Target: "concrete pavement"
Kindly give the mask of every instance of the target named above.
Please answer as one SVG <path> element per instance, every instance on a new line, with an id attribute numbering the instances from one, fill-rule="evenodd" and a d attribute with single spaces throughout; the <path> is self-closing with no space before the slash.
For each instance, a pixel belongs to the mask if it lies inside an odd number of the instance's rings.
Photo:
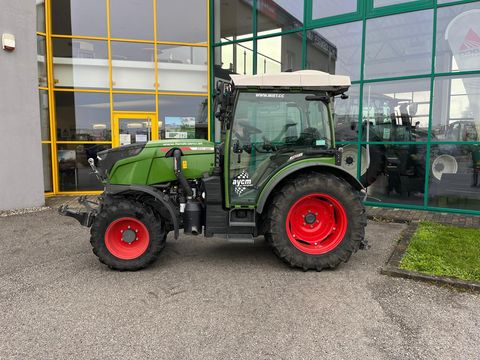
<path id="1" fill-rule="evenodd" d="M 334 271 L 302 272 L 288 268 L 276 258 L 261 238 L 254 246 L 228 244 L 224 240 L 189 237 L 169 241 L 159 261 L 149 269 L 133 273 L 112 271 L 99 263 L 90 249 L 88 229 L 82 228 L 72 219 L 58 216 L 52 209 L 41 212 L 0 218 L 0 322 L 0 359 L 150 359 L 416 359 L 449 358 L 476 359 L 480 351 L 480 295 L 379 275 L 378 270 L 386 260 L 405 225 L 370 222 L 366 232 L 373 249 L 356 253 L 350 261 Z"/>

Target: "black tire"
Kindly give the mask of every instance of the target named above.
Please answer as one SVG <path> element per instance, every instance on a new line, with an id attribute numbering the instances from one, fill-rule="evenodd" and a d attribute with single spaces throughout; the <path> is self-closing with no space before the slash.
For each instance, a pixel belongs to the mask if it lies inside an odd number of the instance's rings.
<path id="1" fill-rule="evenodd" d="M 359 179 L 363 186 L 367 187 L 371 185 L 376 181 L 380 174 L 385 171 L 385 149 L 384 145 L 369 145 L 369 153 L 370 161 L 369 166 L 364 174 Z M 348 145 L 342 146 L 345 152 L 342 158 L 342 167 L 353 176 L 357 177 L 357 163 L 361 160 L 363 153 L 367 150 L 365 146 L 362 147 L 362 154 L 357 154 L 357 145 Z M 348 152 L 353 149 L 357 155 L 357 158 L 348 155 Z"/>
<path id="2" fill-rule="evenodd" d="M 271 245 L 276 255 L 288 265 L 306 270 L 315 270 L 320 271 L 327 268 L 333 269 L 343 262 L 347 262 L 352 254 L 358 250 L 364 243 L 366 220 L 365 208 L 360 198 L 360 193 L 344 180 L 331 174 L 324 174 L 311 172 L 302 174 L 288 181 L 275 195 L 270 203 L 266 218 L 266 229 L 265 238 Z M 321 193 L 335 199 L 343 207 L 346 220 L 346 227 L 345 234 L 334 248 L 322 254 L 315 254 L 307 253 L 294 246 L 287 233 L 287 217 L 290 210 L 300 200 L 311 194 L 316 194 Z"/>
<path id="3" fill-rule="evenodd" d="M 166 233 L 165 228 L 161 221 L 150 207 L 136 201 L 128 199 L 115 199 L 105 201 L 91 228 L 91 237 L 90 242 L 94 253 L 102 263 L 113 269 L 123 271 L 133 271 L 142 269 L 146 267 L 156 260 L 165 246 L 166 240 Z M 113 255 L 106 245 L 106 234 L 107 230 L 112 223 L 123 218 L 132 218 L 142 223 L 148 232 L 149 241 L 145 251 L 136 258 L 128 259 L 123 259 Z"/>
<path id="4" fill-rule="evenodd" d="M 378 177 L 385 169 L 385 149 L 384 145 L 370 145 L 369 148 L 370 163 L 369 167 L 366 172 L 361 178 L 360 180 L 363 186 L 367 187 L 371 185 L 376 181 Z"/>

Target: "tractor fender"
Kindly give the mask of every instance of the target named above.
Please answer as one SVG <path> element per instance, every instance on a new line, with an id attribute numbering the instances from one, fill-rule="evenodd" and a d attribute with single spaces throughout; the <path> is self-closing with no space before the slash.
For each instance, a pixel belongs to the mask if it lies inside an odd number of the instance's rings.
<path id="1" fill-rule="evenodd" d="M 169 212 L 174 229 L 174 236 L 176 240 L 179 235 L 179 217 L 174 206 L 171 202 L 168 196 L 160 192 L 149 186 L 141 185 L 116 185 L 108 184 L 105 188 L 105 194 L 110 195 L 117 195 L 123 193 L 129 192 L 142 193 L 149 195 L 160 202 Z"/>
<path id="2" fill-rule="evenodd" d="M 257 212 L 262 213 L 267 200 L 278 184 L 288 177 L 297 172 L 304 170 L 318 170 L 334 174 L 338 177 L 342 178 L 357 190 L 361 191 L 365 189 L 361 182 L 352 175 L 339 166 L 318 162 L 309 162 L 307 163 L 302 163 L 289 167 L 286 171 L 281 171 L 273 178 L 268 182 L 260 194 L 257 203 Z"/>

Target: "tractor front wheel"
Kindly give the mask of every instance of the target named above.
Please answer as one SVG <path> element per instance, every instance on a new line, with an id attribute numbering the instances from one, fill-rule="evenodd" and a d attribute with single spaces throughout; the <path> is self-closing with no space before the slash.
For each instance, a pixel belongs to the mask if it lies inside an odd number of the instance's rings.
<path id="1" fill-rule="evenodd" d="M 166 242 L 166 233 L 164 227 L 151 208 L 136 201 L 127 199 L 110 199 L 104 203 L 91 228 L 91 243 L 94 253 L 101 262 L 113 269 L 120 270 L 138 270 L 144 268 L 157 259 Z"/>
<path id="2" fill-rule="evenodd" d="M 364 238 L 366 222 L 365 210 L 358 193 L 353 187 L 344 180 L 331 174 L 312 173 L 302 174 L 286 183 L 276 194 L 271 202 L 267 217 L 267 229 L 265 236 L 277 255 L 285 262 L 293 267 L 298 267 L 304 270 L 314 269 L 319 271 L 326 268 L 335 268 L 342 262 L 347 262 L 352 254 L 358 250 Z"/>

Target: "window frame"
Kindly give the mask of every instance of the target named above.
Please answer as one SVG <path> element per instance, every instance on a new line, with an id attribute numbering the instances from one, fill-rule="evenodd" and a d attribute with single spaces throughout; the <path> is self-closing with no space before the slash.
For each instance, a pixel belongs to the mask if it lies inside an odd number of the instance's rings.
<path id="1" fill-rule="evenodd" d="M 395 14 L 421 10 L 428 9 L 434 7 L 436 0 L 416 0 L 411 2 L 407 2 L 398 4 L 388 5 L 380 7 L 375 7 L 374 4 L 375 0 L 366 0 L 366 14 L 367 18 L 371 17 L 375 17 Z"/>
<path id="2" fill-rule="evenodd" d="M 263 34 L 259 35 L 258 32 L 258 24 L 259 0 L 254 0 L 252 6 L 254 14 L 253 21 L 253 37 L 256 38 L 269 37 L 298 32 L 302 31 L 305 26 L 306 13 L 306 9 L 305 2 L 309 0 L 304 1 L 303 12 L 303 17 L 301 20 L 302 24 L 298 27 L 294 27 L 286 30 L 274 32 L 273 31 L 267 34 Z M 243 41 L 244 39 L 238 40 Z M 271 31 L 270 29 L 266 31 Z"/>
<path id="3" fill-rule="evenodd" d="M 454 5 L 465 4 L 473 2 L 477 2 L 479 0 L 450 0 L 447 2 L 443 3 L 439 3 L 438 0 L 435 0 L 436 6 L 439 7 L 449 6 Z"/>
<path id="4" fill-rule="evenodd" d="M 349 13 L 336 15 L 328 17 L 317 19 L 313 19 L 313 0 L 305 0 L 305 23 L 307 28 L 328 26 L 335 25 L 340 23 L 351 22 L 358 20 L 362 20 L 364 16 L 365 8 L 365 1 L 357 0 L 357 11 Z"/>

